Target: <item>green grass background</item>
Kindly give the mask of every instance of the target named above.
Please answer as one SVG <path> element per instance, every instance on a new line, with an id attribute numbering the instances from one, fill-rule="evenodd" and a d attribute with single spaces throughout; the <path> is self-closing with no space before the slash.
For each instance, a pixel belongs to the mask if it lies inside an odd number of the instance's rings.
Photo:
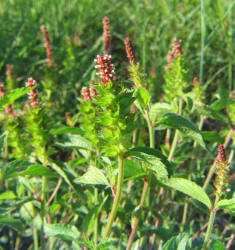
<path id="1" fill-rule="evenodd" d="M 201 78 L 205 84 L 209 84 L 209 91 L 214 90 L 220 82 L 225 84 L 230 90 L 234 88 L 234 81 L 232 75 L 235 57 L 233 52 L 235 47 L 234 36 L 234 23 L 233 13 L 235 1 L 229 0 L 125 0 L 111 0 L 107 1 L 101 0 L 1 0 L 0 4 L 0 79 L 4 81 L 6 73 L 6 64 L 13 64 L 14 72 L 21 86 L 27 77 L 32 76 L 38 81 L 42 78 L 41 71 L 42 67 L 46 62 L 46 54 L 43 36 L 40 29 L 40 25 L 45 24 L 49 31 L 51 39 L 54 58 L 58 65 L 58 72 L 61 77 L 59 81 L 79 81 L 82 85 L 91 78 L 93 60 L 97 54 L 103 52 L 102 33 L 102 17 L 109 16 L 112 40 L 112 49 L 113 61 L 116 66 L 118 74 L 127 64 L 127 60 L 123 41 L 128 35 L 135 44 L 137 57 L 146 73 L 151 76 L 155 87 L 156 94 L 160 93 L 159 89 L 164 83 L 163 77 L 167 54 L 174 39 L 181 39 L 184 53 L 191 80 L 196 76 Z M 73 37 L 76 29 L 79 33 L 79 44 L 74 51 L 76 61 L 70 72 L 66 71 L 66 77 L 63 73 L 63 62 L 66 58 L 68 38 Z"/>

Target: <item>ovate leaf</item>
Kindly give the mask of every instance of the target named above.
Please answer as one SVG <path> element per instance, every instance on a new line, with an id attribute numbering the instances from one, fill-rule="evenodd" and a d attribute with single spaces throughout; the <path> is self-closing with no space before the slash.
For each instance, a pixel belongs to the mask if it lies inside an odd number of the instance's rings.
<path id="1" fill-rule="evenodd" d="M 135 93 L 134 94 L 135 98 L 136 96 L 136 102 L 142 107 L 147 107 L 149 105 L 150 99 L 150 95 L 147 89 L 143 88 L 144 87 L 139 87 Z"/>
<path id="2" fill-rule="evenodd" d="M 179 191 L 201 202 L 205 205 L 210 209 L 212 205 L 211 206 L 211 202 L 208 196 L 202 187 L 201 187 L 195 183 L 187 179 L 181 178 L 175 178 L 171 177 L 173 178 L 168 179 L 168 181 L 164 183 L 164 185 Z"/>
<path id="3" fill-rule="evenodd" d="M 15 194 L 11 191 L 7 191 L 5 192 L 0 194 L 0 200 L 12 199 L 16 198 Z"/>
<path id="4" fill-rule="evenodd" d="M 202 133 L 203 137 L 206 141 L 217 142 L 215 143 L 223 144 L 224 140 L 224 138 L 222 136 L 221 137 L 219 133 L 211 131 L 205 131 L 203 132 Z"/>
<path id="5" fill-rule="evenodd" d="M 177 129 L 185 135 L 190 138 L 198 142 L 203 148 L 207 149 L 207 146 L 201 133 L 195 124 L 194 124 L 190 121 L 184 117 L 181 116 L 174 113 L 169 113 L 165 115 L 160 119 L 160 120 L 156 122 L 156 125 L 161 125 L 163 129 L 164 128 L 172 128 Z"/>
<path id="6" fill-rule="evenodd" d="M 173 237 L 165 243 L 162 249 L 163 250 L 185 250 L 186 248 L 189 235 L 185 233 Z"/>
<path id="7" fill-rule="evenodd" d="M 67 134 L 72 134 L 83 135 L 84 133 L 85 132 L 81 129 L 77 127 L 73 127 L 61 126 L 61 127 L 53 129 L 52 132 L 52 133 L 56 135 Z"/>
<path id="8" fill-rule="evenodd" d="M 55 176 L 55 173 L 47 167 L 42 165 L 36 164 L 32 164 L 34 165 L 30 165 L 26 170 L 15 173 L 11 175 L 11 177 L 16 176 L 22 176 L 26 175 L 33 176 Z"/>
<path id="9" fill-rule="evenodd" d="M 128 155 L 132 156 L 133 158 L 143 162 L 147 168 L 153 172 L 159 180 L 167 179 L 168 175 L 167 169 L 170 169 L 171 167 L 170 163 L 169 163 L 164 155 L 159 151 L 158 150 L 146 147 L 139 147 L 131 149 L 128 153 Z"/>
<path id="10" fill-rule="evenodd" d="M 154 121 L 157 119 L 161 118 L 161 117 L 167 113 L 175 112 L 174 111 L 174 110 L 173 106 L 167 103 L 157 102 L 159 103 L 155 103 L 151 106 L 149 114 L 150 115 L 150 119 Z"/>
<path id="11" fill-rule="evenodd" d="M 92 148 L 90 141 L 83 137 L 79 135 L 72 134 L 68 134 L 62 142 L 56 144 L 62 147 L 71 148 L 76 148 L 80 149 L 91 150 Z"/>
<path id="12" fill-rule="evenodd" d="M 0 225 L 2 225 L 10 227 L 17 231 L 23 231 L 24 229 L 22 225 L 22 221 L 18 219 L 12 219 L 5 216 L 0 216 Z"/>
<path id="13" fill-rule="evenodd" d="M 51 236 L 55 237 L 59 239 L 68 240 L 76 240 L 80 237 L 80 233 L 75 226 L 68 224 L 46 224 L 44 228 L 45 229 L 45 233 L 49 236 Z"/>
<path id="14" fill-rule="evenodd" d="M 86 184 L 97 185 L 95 184 L 105 185 L 109 186 L 109 183 L 107 179 L 101 170 L 95 167 L 91 166 L 90 166 L 88 170 L 84 175 L 80 177 L 75 179 L 74 182 L 77 183 L 82 184 Z"/>
<path id="15" fill-rule="evenodd" d="M 131 180 L 144 177 L 145 176 L 147 175 L 142 171 L 137 163 L 131 160 L 127 159 L 125 159 L 124 162 L 124 181 Z"/>
<path id="16" fill-rule="evenodd" d="M 220 200 L 217 204 L 217 208 L 219 209 L 223 209 L 234 210 L 235 212 L 235 198 L 231 198 L 233 199 L 226 199 Z"/>

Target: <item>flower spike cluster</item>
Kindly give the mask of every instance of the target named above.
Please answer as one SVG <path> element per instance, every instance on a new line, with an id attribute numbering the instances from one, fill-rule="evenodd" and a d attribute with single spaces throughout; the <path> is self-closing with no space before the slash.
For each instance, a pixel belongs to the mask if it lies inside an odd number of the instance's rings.
<path id="1" fill-rule="evenodd" d="M 111 59 L 111 55 L 107 55 L 101 56 L 99 54 L 95 60 L 96 64 L 95 68 L 99 69 L 98 70 L 98 72 L 96 74 L 100 76 L 102 83 L 106 85 L 110 82 L 112 81 L 112 82 L 116 80 L 115 77 L 114 67 L 110 60 Z"/>
<path id="2" fill-rule="evenodd" d="M 30 103 L 29 101 L 29 105 L 33 108 L 36 108 L 38 105 L 38 94 L 37 90 L 34 89 L 28 92 Z M 36 82 L 31 78 L 29 78 L 25 85 L 26 87 L 26 88 L 35 86 L 36 84 Z"/>

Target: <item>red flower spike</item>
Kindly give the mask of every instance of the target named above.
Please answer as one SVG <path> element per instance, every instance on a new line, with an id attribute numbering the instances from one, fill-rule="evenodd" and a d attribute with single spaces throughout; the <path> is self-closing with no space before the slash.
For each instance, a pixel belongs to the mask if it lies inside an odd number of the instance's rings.
<path id="1" fill-rule="evenodd" d="M 195 85 L 199 83 L 200 82 L 198 78 L 196 76 L 193 80 L 193 84 Z"/>
<path id="2" fill-rule="evenodd" d="M 104 52 L 105 54 L 109 54 L 110 52 L 110 36 L 109 21 L 108 17 L 104 17 L 102 21 L 103 21 L 103 29 L 104 45 Z"/>
<path id="3" fill-rule="evenodd" d="M 98 70 L 98 72 L 96 74 L 100 76 L 102 83 L 106 85 L 111 81 L 113 81 L 112 82 L 116 80 L 115 77 L 114 69 L 112 64 L 111 63 L 110 58 L 111 60 L 111 55 L 107 55 L 101 56 L 98 55 L 96 59 L 95 60 L 96 64 L 95 68 L 99 69 Z"/>
<path id="4" fill-rule="evenodd" d="M 45 45 L 47 52 L 48 65 L 50 68 L 53 64 L 52 48 L 51 50 L 51 48 L 49 34 L 47 28 L 45 25 L 42 25 L 41 28 L 41 30 L 44 36 L 45 44 Z"/>
<path id="5" fill-rule="evenodd" d="M 174 58 L 178 58 L 178 56 L 183 54 L 182 50 L 181 49 L 181 40 L 175 40 L 173 44 L 173 50 Z"/>
<path id="6" fill-rule="evenodd" d="M 5 93 L 4 88 L 2 83 L 1 85 L 0 83 L 0 95 L 3 99 L 5 95 Z"/>
<path id="7" fill-rule="evenodd" d="M 11 64 L 7 64 L 7 73 L 9 78 L 13 78 L 13 66 Z"/>
<path id="8" fill-rule="evenodd" d="M 226 157 L 224 148 L 222 144 L 219 144 L 218 148 L 219 152 L 218 159 L 219 162 L 226 163 Z"/>
<path id="9" fill-rule="evenodd" d="M 33 108 L 36 108 L 38 105 L 39 104 L 38 99 L 38 94 L 37 90 L 34 89 L 34 90 L 29 91 L 28 93 L 30 102 L 29 101 L 29 105 Z M 34 78 L 29 78 L 25 85 L 26 87 L 26 88 L 35 86 L 36 84 L 36 82 L 32 79 Z"/>
<path id="10" fill-rule="evenodd" d="M 127 37 L 124 41 L 126 49 L 127 56 L 130 62 L 131 63 L 135 63 L 136 61 L 135 52 L 134 47 L 130 39 L 128 38 Z"/>
<path id="11" fill-rule="evenodd" d="M 81 93 L 82 91 L 82 95 L 81 95 L 83 99 L 87 101 L 91 101 L 93 99 L 91 98 L 97 96 L 97 94 L 96 90 L 92 87 L 88 88 L 89 87 L 83 87 Z"/>

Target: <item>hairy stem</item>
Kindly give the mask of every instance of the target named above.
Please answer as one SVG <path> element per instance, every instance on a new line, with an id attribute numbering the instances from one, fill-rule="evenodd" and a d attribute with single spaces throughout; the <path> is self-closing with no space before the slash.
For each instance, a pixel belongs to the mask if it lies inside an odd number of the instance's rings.
<path id="1" fill-rule="evenodd" d="M 98 213 L 95 219 L 94 228 L 94 241 L 95 247 L 97 247 L 98 239 Z M 99 204 L 98 203 L 98 190 L 96 187 L 94 191 L 95 201 L 95 205 Z"/>
<path id="2" fill-rule="evenodd" d="M 204 250 L 208 249 L 210 237 L 212 231 L 215 218 L 216 214 L 216 207 L 217 203 L 219 200 L 219 196 L 217 193 L 215 200 L 214 205 L 210 212 L 210 215 L 207 229 L 205 238 L 202 248 L 202 250 Z"/>
<path id="3" fill-rule="evenodd" d="M 118 168 L 119 170 L 118 175 L 117 192 L 115 197 L 114 200 L 111 212 L 109 216 L 107 225 L 105 229 L 104 235 L 104 239 L 105 238 L 109 237 L 111 231 L 112 225 L 116 215 L 117 211 L 121 196 L 123 182 L 124 166 L 124 160 L 122 155 L 119 155 L 118 158 Z"/>
<path id="4" fill-rule="evenodd" d="M 139 205 L 138 204 L 139 209 L 134 222 L 131 233 L 129 237 L 128 242 L 126 249 L 126 250 L 130 250 L 131 248 L 132 243 L 134 239 L 134 237 L 138 224 L 141 213 L 142 208 L 146 197 L 146 195 L 149 189 L 149 184 L 151 180 L 151 174 L 146 178 L 148 179 L 144 179 L 144 185 L 141 196 L 140 200 Z M 150 146 L 152 148 L 154 148 L 154 130 L 149 116 L 149 112 L 147 110 L 145 113 L 149 132 L 149 136 Z"/>

